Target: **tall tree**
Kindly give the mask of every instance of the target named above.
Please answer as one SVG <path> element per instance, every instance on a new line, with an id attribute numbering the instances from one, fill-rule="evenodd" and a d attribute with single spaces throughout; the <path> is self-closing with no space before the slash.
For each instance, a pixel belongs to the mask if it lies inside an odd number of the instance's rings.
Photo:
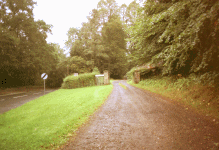
<path id="1" fill-rule="evenodd" d="M 100 13 L 100 17 L 101 17 L 100 23 L 104 24 L 104 23 L 108 21 L 109 17 L 111 17 L 113 15 L 118 15 L 119 10 L 118 7 L 118 6 L 115 0 L 100 0 L 98 3 L 97 8 Z"/>
<path id="2" fill-rule="evenodd" d="M 109 67 L 111 68 L 111 74 L 115 76 L 120 77 L 124 75 L 125 66 L 124 67 L 126 60 L 125 54 L 126 50 L 125 34 L 122 22 L 120 21 L 119 12 L 119 8 L 115 0 L 101 0 L 98 4 L 97 9 L 93 9 L 90 14 L 87 18 L 88 22 L 82 24 L 82 27 L 76 32 L 72 32 L 69 30 L 68 34 L 69 39 L 69 43 L 66 43 L 69 48 L 71 47 L 70 51 L 71 57 L 68 62 L 72 64 L 69 65 L 72 66 L 72 70 L 77 71 L 76 70 L 80 71 L 81 70 L 76 68 L 87 68 L 87 72 L 88 71 L 92 70 L 96 65 L 99 69 L 101 73 L 102 72 Z M 71 40 L 74 35 L 78 36 L 76 40 Z M 109 30 L 113 35 L 108 34 Z M 121 75 L 118 74 L 121 73 Z"/>
<path id="3" fill-rule="evenodd" d="M 69 49 L 70 49 L 74 46 L 72 44 L 78 39 L 78 35 L 79 29 L 75 28 L 73 28 L 73 27 L 69 29 L 67 33 L 68 39 L 65 43 L 65 46 Z"/>
<path id="4" fill-rule="evenodd" d="M 120 15 L 123 22 L 126 22 L 127 18 L 126 13 L 127 9 L 127 5 L 126 4 L 122 4 L 120 7 Z"/>
<path id="5" fill-rule="evenodd" d="M 64 55 L 64 51 L 59 45 L 55 43 L 50 43 L 52 44 L 49 44 L 52 51 L 53 51 L 52 56 L 53 59 L 50 59 L 51 67 L 49 72 L 47 72 L 49 77 L 46 82 L 46 86 L 49 87 L 60 87 L 63 81 L 63 79 L 67 74 L 67 67 L 65 64 L 63 67 L 63 63 L 67 60 L 65 53 Z"/>
<path id="6" fill-rule="evenodd" d="M 23 85 L 34 84 L 36 78 L 36 74 L 46 70 L 50 70 L 50 65 L 49 61 L 53 59 L 52 50 L 50 46 L 46 42 L 47 33 L 52 31 L 50 29 L 51 25 L 47 25 L 44 21 L 40 20 L 38 21 L 34 21 L 33 15 L 32 11 L 36 3 L 31 0 L 19 1 L 21 0 L 0 0 L 0 8 L 1 13 L 0 18 L 0 57 L 1 61 L 0 66 L 0 72 L 3 76 L 1 77 L 7 78 L 11 81 L 11 85 L 8 84 L 8 86 Z"/>
<path id="7" fill-rule="evenodd" d="M 193 73 L 200 74 L 203 79 L 211 81 L 219 81 L 219 67 L 214 64 L 218 64 L 218 37 L 219 33 L 218 22 L 219 14 L 218 10 L 219 6 L 219 1 L 208 1 L 192 0 L 188 1 L 184 0 L 183 1 L 159 0 L 158 1 L 148 0 L 145 4 L 142 12 L 144 12 L 141 18 L 140 17 L 132 28 L 131 36 L 131 40 L 135 45 L 135 50 L 134 57 L 139 59 L 137 60 L 139 64 L 150 62 L 152 60 L 154 63 L 163 62 L 163 74 L 178 74 L 178 73 L 186 75 Z"/>
<path id="8" fill-rule="evenodd" d="M 106 61 L 109 65 L 109 68 L 111 77 L 116 78 L 122 78 L 126 71 L 126 54 L 125 56 L 126 48 L 126 43 L 125 41 L 126 35 L 123 29 L 123 26 L 119 16 L 115 15 L 112 15 L 107 23 L 105 23 L 103 28 L 102 31 L 102 36 L 103 40 L 104 50 L 109 57 L 105 62 L 106 64 Z"/>
<path id="9" fill-rule="evenodd" d="M 137 65 L 138 56 L 137 58 L 136 55 L 134 55 L 137 51 L 135 49 L 135 44 L 137 43 L 130 39 L 133 31 L 132 29 L 135 25 L 137 22 L 138 17 L 140 19 L 142 15 L 142 8 L 141 8 L 139 3 L 135 2 L 137 1 L 135 0 L 129 4 L 126 8 L 124 8 L 122 9 L 126 11 L 121 14 L 123 14 L 124 22 L 123 20 L 124 25 L 123 25 L 127 35 L 126 42 L 127 40 L 127 52 L 128 66 L 128 70 L 129 70 L 133 67 Z"/>
<path id="10" fill-rule="evenodd" d="M 126 18 L 126 23 L 133 25 L 136 21 L 138 13 L 137 14 L 139 7 L 140 9 L 140 7 L 139 3 L 135 2 L 137 1 L 135 0 L 134 1 L 130 3 L 126 10 L 126 16 L 127 20 Z"/>

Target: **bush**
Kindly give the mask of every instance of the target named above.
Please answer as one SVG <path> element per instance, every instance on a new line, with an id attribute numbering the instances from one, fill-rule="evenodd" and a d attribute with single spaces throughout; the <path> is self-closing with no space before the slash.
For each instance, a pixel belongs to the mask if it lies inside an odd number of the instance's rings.
<path id="1" fill-rule="evenodd" d="M 93 73 L 100 74 L 100 72 L 98 68 L 96 67 L 95 66 L 92 72 Z"/>
<path id="2" fill-rule="evenodd" d="M 98 73 L 96 73 L 92 72 L 94 73 L 89 73 L 81 74 L 78 76 L 71 75 L 66 77 L 63 81 L 62 88 L 65 89 L 71 89 L 85 87 L 90 86 L 94 86 L 96 84 L 95 77 L 95 75 Z"/>
<path id="3" fill-rule="evenodd" d="M 126 73 L 127 78 L 128 80 L 132 80 L 134 71 L 138 68 L 135 67 L 133 68 L 129 71 Z"/>
<path id="4" fill-rule="evenodd" d="M 46 81 L 46 86 L 50 87 L 51 88 L 57 87 L 61 87 L 62 83 L 63 83 L 63 79 L 65 76 L 65 72 L 61 71 L 63 70 L 53 69 L 55 70 L 50 71 L 48 75 L 48 79 Z M 42 82 L 42 79 L 41 80 Z"/>

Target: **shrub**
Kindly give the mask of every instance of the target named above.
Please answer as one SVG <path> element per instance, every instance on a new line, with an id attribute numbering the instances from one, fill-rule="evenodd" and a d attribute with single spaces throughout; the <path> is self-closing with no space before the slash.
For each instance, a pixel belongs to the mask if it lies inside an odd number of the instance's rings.
<path id="1" fill-rule="evenodd" d="M 100 74 L 100 72 L 98 68 L 96 67 L 95 66 L 92 73 Z"/>
<path id="2" fill-rule="evenodd" d="M 48 75 L 48 79 L 46 81 L 46 86 L 50 87 L 51 88 L 57 87 L 61 87 L 61 86 L 63 82 L 63 78 L 65 77 L 65 73 L 64 71 L 59 69 L 60 70 L 56 69 L 53 69 L 55 70 L 50 71 Z M 41 80 L 42 82 L 42 79 Z"/>
<path id="3" fill-rule="evenodd" d="M 133 68 L 129 71 L 126 73 L 127 78 L 128 80 L 132 80 L 134 71 L 138 68 L 135 67 Z"/>
<path id="4" fill-rule="evenodd" d="M 67 89 L 82 88 L 80 87 L 94 86 L 96 84 L 95 77 L 95 76 L 97 73 L 92 72 L 94 73 L 89 73 L 81 74 L 78 76 L 70 75 L 66 77 L 63 81 L 62 88 Z"/>

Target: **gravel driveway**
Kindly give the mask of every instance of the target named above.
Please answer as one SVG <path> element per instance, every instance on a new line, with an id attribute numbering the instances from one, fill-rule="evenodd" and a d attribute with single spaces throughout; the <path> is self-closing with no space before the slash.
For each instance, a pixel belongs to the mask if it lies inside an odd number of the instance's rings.
<path id="1" fill-rule="evenodd" d="M 139 150 L 141 149 L 156 150 L 160 149 L 164 150 L 181 149 L 186 150 L 190 149 L 199 150 L 215 150 L 219 149 L 219 125 L 217 121 L 213 121 L 203 116 L 199 115 L 193 111 L 160 96 L 131 86 L 126 83 L 126 81 L 113 81 L 114 89 L 106 102 L 90 119 L 87 124 L 82 127 L 77 131 L 77 135 L 68 142 L 62 149 L 74 149 L 78 150 L 87 149 L 123 149 Z M 119 85 L 120 82 L 127 87 L 126 89 Z"/>

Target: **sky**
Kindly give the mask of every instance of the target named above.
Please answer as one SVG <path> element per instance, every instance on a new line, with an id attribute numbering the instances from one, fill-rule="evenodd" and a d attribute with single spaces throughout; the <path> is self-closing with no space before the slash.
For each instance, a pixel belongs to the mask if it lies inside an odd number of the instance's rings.
<path id="1" fill-rule="evenodd" d="M 49 24 L 53 25 L 52 32 L 54 34 L 48 34 L 47 42 L 50 43 L 57 43 L 61 46 L 60 47 L 65 49 L 65 41 L 67 41 L 67 32 L 71 26 L 72 27 L 80 28 L 82 22 L 87 22 L 87 20 L 86 16 L 89 16 L 89 12 L 93 11 L 91 10 L 98 7 L 97 6 L 97 5 L 100 0 L 33 0 L 37 2 L 33 11 L 35 20 L 43 20 L 48 24 Z M 117 4 L 120 6 L 125 3 L 127 6 L 134 0 L 116 0 Z"/>

